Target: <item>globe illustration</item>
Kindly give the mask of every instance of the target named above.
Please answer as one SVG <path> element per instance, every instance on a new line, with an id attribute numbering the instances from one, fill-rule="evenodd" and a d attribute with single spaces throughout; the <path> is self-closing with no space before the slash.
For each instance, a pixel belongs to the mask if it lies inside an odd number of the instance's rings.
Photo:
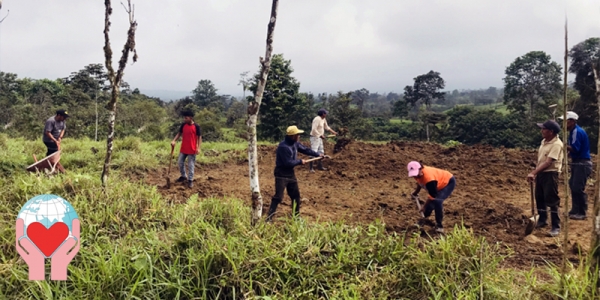
<path id="1" fill-rule="evenodd" d="M 69 229 L 69 237 L 72 237 L 72 221 L 79 218 L 75 210 L 68 201 L 59 196 L 50 194 L 45 194 L 34 197 L 24 204 L 18 214 L 17 219 L 24 219 L 24 236 L 27 236 L 27 227 L 34 222 L 39 222 L 47 228 L 49 228 L 56 223 L 59 222 L 65 223 Z"/>

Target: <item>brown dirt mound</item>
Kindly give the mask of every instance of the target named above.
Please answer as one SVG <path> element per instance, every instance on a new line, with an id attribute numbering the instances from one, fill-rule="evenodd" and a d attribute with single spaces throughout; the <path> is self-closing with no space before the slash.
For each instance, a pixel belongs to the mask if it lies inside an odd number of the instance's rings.
<path id="1" fill-rule="evenodd" d="M 302 203 L 301 214 L 309 220 L 344 220 L 349 223 L 366 223 L 379 219 L 385 222 L 388 230 L 399 232 L 412 231 L 419 217 L 414 203 L 409 196 L 415 186 L 415 181 L 407 177 L 406 164 L 412 160 L 451 171 L 456 176 L 457 186 L 452 196 L 444 202 L 444 224 L 447 230 L 462 223 L 476 234 L 487 237 L 488 241 L 501 243 L 511 248 L 515 254 L 505 263 L 511 267 L 528 267 L 532 264 L 543 265 L 547 261 L 559 263 L 562 256 L 559 242 L 563 239 L 547 237 L 548 229 L 537 230 L 533 233 L 542 243 L 533 243 L 524 239 L 524 232 L 530 212 L 530 196 L 526 175 L 533 169 L 536 158 L 535 151 L 495 148 L 487 146 L 461 146 L 446 148 L 435 144 L 408 142 L 391 142 L 385 145 L 377 145 L 358 142 L 346 143 L 343 151 L 334 153 L 331 160 L 325 160 L 324 165 L 328 170 L 309 174 L 307 166 L 297 166 L 296 170 L 302 198 L 307 199 Z M 168 190 L 164 188 L 166 168 L 163 173 L 150 174 L 145 179 L 147 183 L 158 185 L 160 192 L 173 202 L 183 202 L 195 192 L 201 197 L 216 196 L 231 196 L 250 201 L 247 160 L 216 165 L 198 165 L 196 171 L 196 182 L 194 188 L 190 190 L 177 183 Z M 275 162 L 275 146 L 259 146 L 259 157 L 260 180 L 264 201 L 264 214 L 268 208 L 274 189 L 273 169 Z M 590 221 L 570 221 L 569 248 L 575 245 L 589 250 Z M 278 210 L 279 217 L 290 214 L 290 200 L 287 196 Z M 333 144 L 325 143 L 326 153 L 332 153 Z M 426 231 L 435 238 L 433 227 Z M 570 259 L 576 262 L 577 256 L 570 253 Z M 178 177 L 172 174 L 172 182 Z M 564 190 L 561 183 L 561 198 Z"/>

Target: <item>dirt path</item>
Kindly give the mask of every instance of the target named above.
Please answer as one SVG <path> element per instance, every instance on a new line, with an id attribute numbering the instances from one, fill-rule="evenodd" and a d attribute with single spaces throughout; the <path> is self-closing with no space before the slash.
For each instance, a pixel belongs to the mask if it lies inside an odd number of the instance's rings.
<path id="1" fill-rule="evenodd" d="M 449 170 L 456 176 L 457 186 L 452 196 L 444 202 L 444 225 L 447 231 L 453 226 L 462 222 L 477 234 L 484 236 L 491 242 L 498 242 L 511 248 L 515 254 L 506 263 L 508 267 L 528 267 L 532 264 L 540 265 L 548 261 L 559 264 L 562 256 L 560 246 L 562 235 L 556 238 L 547 236 L 548 228 L 534 231 L 535 241 L 524 240 L 523 234 L 527 219 L 530 215 L 530 195 L 526 175 L 533 169 L 536 156 L 536 152 L 510 149 L 497 149 L 485 146 L 464 146 L 445 148 L 435 144 L 394 142 L 383 145 L 378 145 L 353 142 L 340 152 L 333 155 L 333 143 L 326 144 L 326 152 L 333 157 L 324 164 L 330 170 L 308 173 L 308 166 L 297 166 L 296 171 L 303 201 L 300 213 L 309 220 L 344 220 L 349 223 L 366 223 L 379 219 L 383 220 L 390 231 L 402 232 L 415 230 L 412 226 L 418 219 L 416 206 L 409 196 L 415 186 L 414 181 L 406 176 L 406 164 L 412 160 L 419 160 L 425 164 Z M 247 160 L 214 165 L 197 165 L 194 189 L 187 189 L 181 184 L 172 184 L 171 190 L 164 189 L 166 169 L 161 173 L 148 175 L 144 180 L 150 184 L 157 185 L 161 193 L 174 202 L 183 202 L 196 192 L 201 197 L 214 197 L 230 196 L 242 199 L 249 199 L 249 189 Z M 265 215 L 274 191 L 273 169 L 275 161 L 275 146 L 263 146 L 259 147 L 261 188 L 265 202 L 264 211 Z M 592 222 L 588 221 L 570 221 L 569 248 L 570 260 L 578 262 L 573 250 L 575 242 L 588 250 Z M 290 200 L 287 196 L 278 210 L 279 217 L 291 214 Z M 561 183 L 560 193 L 563 198 L 564 189 Z M 427 231 L 434 237 L 433 227 Z M 178 177 L 172 174 L 172 183 Z M 592 187 L 588 186 L 588 192 L 592 192 Z M 423 190 L 421 198 L 426 197 Z"/>

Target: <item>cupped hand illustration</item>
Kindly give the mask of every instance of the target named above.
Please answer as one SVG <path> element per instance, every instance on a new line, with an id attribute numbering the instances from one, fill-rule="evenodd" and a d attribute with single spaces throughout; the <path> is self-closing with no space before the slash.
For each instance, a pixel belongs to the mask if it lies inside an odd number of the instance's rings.
<path id="1" fill-rule="evenodd" d="M 24 225 L 24 220 L 19 217 L 16 221 L 16 245 L 17 251 L 22 258 L 27 264 L 29 269 L 29 280 L 45 280 L 45 258 L 41 251 L 26 237 L 24 237 L 25 226 Z"/>
<path id="2" fill-rule="evenodd" d="M 67 238 L 63 244 L 54 252 L 51 258 L 51 280 L 67 280 L 67 268 L 70 263 L 74 257 L 78 253 L 80 246 L 80 223 L 79 219 L 74 219 L 72 222 L 72 236 Z"/>

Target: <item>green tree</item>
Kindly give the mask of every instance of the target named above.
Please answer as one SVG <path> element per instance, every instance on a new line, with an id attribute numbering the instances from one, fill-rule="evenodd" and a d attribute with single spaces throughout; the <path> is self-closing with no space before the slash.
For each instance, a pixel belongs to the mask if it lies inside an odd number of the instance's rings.
<path id="1" fill-rule="evenodd" d="M 441 77 L 439 72 L 434 72 L 433 70 L 425 74 L 417 76 L 414 80 L 413 86 L 406 86 L 404 90 L 404 97 L 405 101 L 413 106 L 419 106 L 425 103 L 425 105 L 429 111 L 431 104 L 440 101 L 444 101 L 445 97 L 445 93 L 440 91 L 445 87 L 445 80 Z"/>
<path id="2" fill-rule="evenodd" d="M 534 125 L 522 121 L 511 115 L 504 115 L 497 111 L 489 109 L 477 109 L 467 106 L 458 106 L 447 112 L 448 120 L 448 127 L 445 132 L 446 141 L 453 140 L 469 145 L 480 144 L 488 144 L 496 147 L 503 146 L 509 148 L 513 148 L 517 147 L 524 148 L 536 147 L 540 141 L 539 129 Z"/>
<path id="3" fill-rule="evenodd" d="M 203 79 L 199 81 L 196 88 L 192 92 L 192 97 L 196 105 L 201 108 L 205 108 L 213 110 L 220 112 L 223 111 L 223 105 L 220 97 L 218 96 L 217 91 L 218 91 L 210 80 Z"/>
<path id="4" fill-rule="evenodd" d="M 269 80 L 266 83 L 259 115 L 259 124 L 257 125 L 258 135 L 261 139 L 274 141 L 279 140 L 285 135 L 285 130 L 288 126 L 306 124 L 313 114 L 311 114 L 306 95 L 299 94 L 300 83 L 292 76 L 293 70 L 290 60 L 286 60 L 282 54 L 276 54 L 272 56 L 271 65 L 268 76 Z M 255 94 L 257 90 L 257 81 L 260 75 L 256 73 L 255 80 L 249 88 Z M 255 101 L 252 96 L 251 101 Z"/>
<path id="5" fill-rule="evenodd" d="M 404 99 L 400 99 L 395 102 L 394 101 L 393 112 L 393 116 L 403 119 L 409 115 L 409 109 L 408 104 Z"/>
<path id="6" fill-rule="evenodd" d="M 352 105 L 352 92 L 348 93 L 344 93 L 340 91 L 336 96 L 330 97 L 329 101 L 330 105 L 330 109 L 328 117 L 328 123 L 334 124 L 339 128 L 345 128 L 349 132 L 348 136 L 361 139 L 365 139 L 370 137 L 372 133 L 372 125 L 366 121 L 366 119 L 361 117 L 362 113 L 360 109 Z"/>
<path id="7" fill-rule="evenodd" d="M 547 105 L 556 103 L 562 89 L 561 80 L 561 67 L 558 63 L 551 61 L 551 57 L 542 51 L 532 51 L 518 58 L 506 69 L 505 74 L 504 102 L 510 110 L 526 114 L 528 111 L 530 119 L 534 119 L 536 113 L 542 113 L 544 118 L 548 117 Z"/>
<path id="8" fill-rule="evenodd" d="M 367 102 L 368 102 L 370 95 L 370 91 L 364 88 L 361 89 L 353 92 L 352 91 L 352 96 L 353 104 L 356 104 L 359 109 L 360 109 L 361 113 L 364 112 L 364 107 Z"/>
<path id="9" fill-rule="evenodd" d="M 105 70 L 104 65 L 100 64 L 91 64 L 86 66 L 81 70 L 77 72 L 73 72 L 70 76 L 64 79 L 64 84 L 73 86 L 76 89 L 80 90 L 85 93 L 93 97 L 98 93 L 109 89 L 108 80 L 108 76 Z"/>
<path id="10" fill-rule="evenodd" d="M 246 114 L 247 106 L 244 102 L 240 101 L 234 101 L 229 107 L 226 114 L 227 118 L 226 122 L 227 126 L 232 127 L 238 120 L 242 120 L 245 116 Z"/>
<path id="11" fill-rule="evenodd" d="M 593 151 L 597 151 L 597 142 L 598 138 L 597 129 L 599 125 L 597 100 L 596 95 L 596 88 L 593 70 L 593 63 L 600 59 L 600 38 L 595 37 L 587 39 L 573 46 L 569 53 L 571 61 L 569 68 L 569 72 L 575 74 L 575 80 L 573 87 L 579 94 L 579 98 L 571 104 L 573 109 L 579 116 L 578 124 L 585 128 L 590 138 L 590 145 Z"/>

